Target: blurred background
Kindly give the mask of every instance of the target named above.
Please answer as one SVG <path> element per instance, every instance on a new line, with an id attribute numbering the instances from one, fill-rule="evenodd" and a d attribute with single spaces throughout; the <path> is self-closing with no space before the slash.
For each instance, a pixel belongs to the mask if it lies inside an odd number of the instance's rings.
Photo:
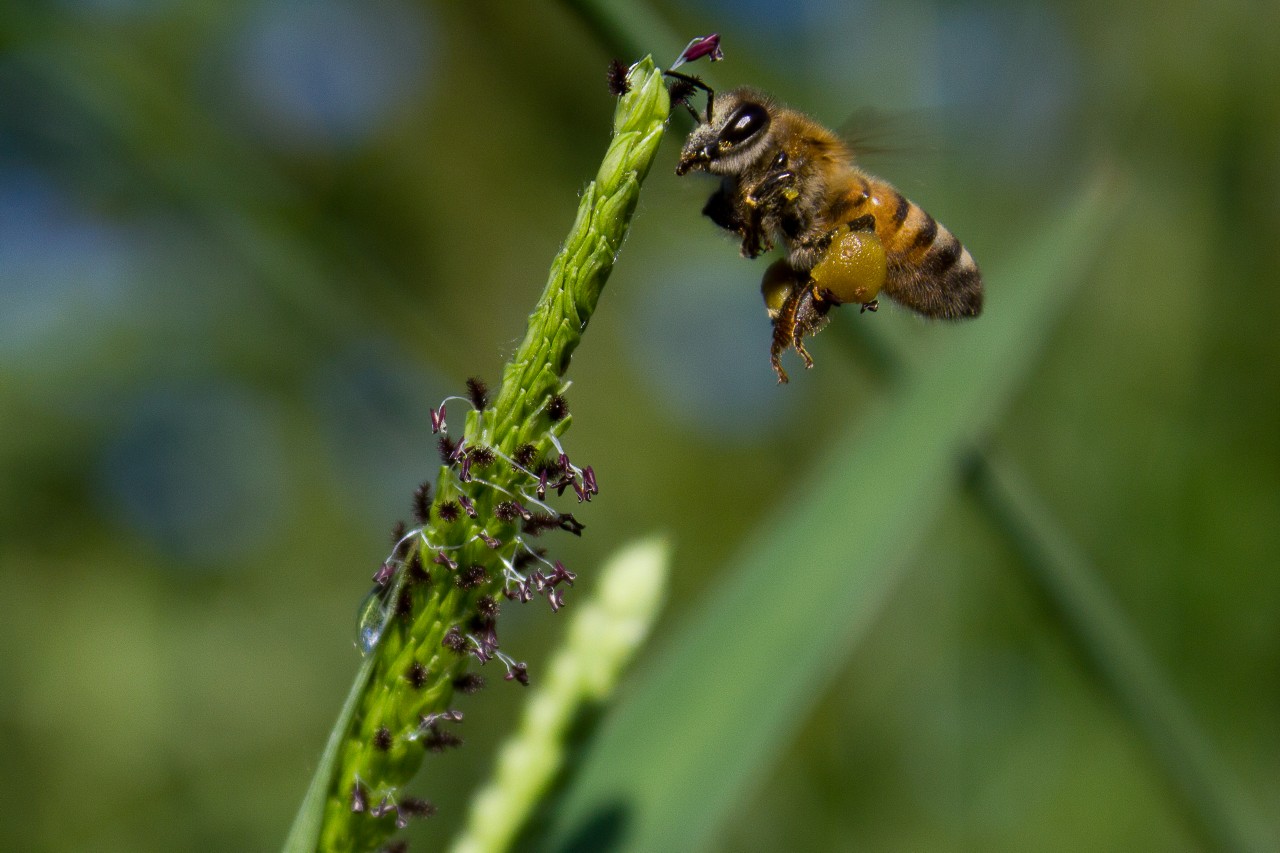
<path id="1" fill-rule="evenodd" d="M 611 51 L 571 9 L 555 4 L 457 4 L 416 0 L 17 1 L 0 13 L 0 849 L 36 851 L 270 850 L 279 847 L 357 664 L 354 614 L 416 484 L 437 470 L 426 408 L 476 374 L 496 382 L 605 144 L 613 104 L 603 79 Z M 720 85 L 757 84 L 834 126 L 866 106 L 908 118 L 902 152 L 868 163 L 948 225 L 988 268 L 1007 257 L 1102 163 L 1129 188 L 1123 212 L 1085 264 L 1094 270 L 991 441 L 1018 463 L 1113 595 L 1249 799 L 1266 813 L 1280 801 L 1280 335 L 1280 58 L 1276 4 L 760 1 L 696 0 L 638 11 L 685 37 L 718 30 L 729 59 L 708 71 Z M 1001 535 L 957 492 L 866 640 L 839 672 L 720 842 L 727 850 L 1197 850 L 1202 844 L 1131 727 L 1082 664 Z M 582 575 L 629 538 L 666 529 L 677 546 L 669 625 L 711 589 L 745 533 L 761 528 L 797 478 L 823 464 L 823 439 L 873 405 L 884 383 L 831 332 L 811 346 L 819 368 L 775 386 L 757 285 L 761 270 L 699 214 L 711 185 L 671 174 L 684 125 L 676 125 L 645 189 L 631 235 L 570 373 L 573 459 L 595 465 L 603 495 L 581 514 L 587 535 L 555 548 Z M 428 850 L 450 837 L 523 697 L 501 681 L 467 703 L 466 748 L 431 761 L 416 787 L 442 810 L 416 834 Z M 561 627 L 543 608 L 507 608 L 503 645 L 537 670 Z M 878 323 L 927 359 L 939 328 L 889 309 L 836 324 Z"/>

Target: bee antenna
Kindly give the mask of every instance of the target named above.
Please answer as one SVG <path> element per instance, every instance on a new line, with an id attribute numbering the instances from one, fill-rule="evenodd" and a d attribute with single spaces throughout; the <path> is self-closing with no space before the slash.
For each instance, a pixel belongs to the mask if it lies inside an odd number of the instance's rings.
<path id="1" fill-rule="evenodd" d="M 707 94 L 707 102 L 705 122 L 710 124 L 714 94 L 714 90 L 698 77 L 671 70 L 664 70 L 663 74 L 694 88 L 704 90 Z M 687 102 L 682 100 L 697 120 L 701 121 L 705 120 Z"/>

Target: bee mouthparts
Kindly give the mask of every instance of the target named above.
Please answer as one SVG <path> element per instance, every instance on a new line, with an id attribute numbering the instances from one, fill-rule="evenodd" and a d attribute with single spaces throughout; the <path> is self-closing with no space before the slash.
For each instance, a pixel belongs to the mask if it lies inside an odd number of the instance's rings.
<path id="1" fill-rule="evenodd" d="M 696 168 L 702 168 L 710 161 L 702 153 L 682 156 L 678 162 L 675 172 L 677 176 L 681 176 Z"/>

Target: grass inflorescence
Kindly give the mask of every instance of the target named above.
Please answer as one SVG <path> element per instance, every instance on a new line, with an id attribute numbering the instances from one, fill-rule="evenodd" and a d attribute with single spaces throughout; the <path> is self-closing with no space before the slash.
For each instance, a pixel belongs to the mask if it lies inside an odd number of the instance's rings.
<path id="1" fill-rule="evenodd" d="M 570 235 L 554 261 L 547 286 L 529 320 L 527 335 L 505 370 L 495 396 L 480 379 L 467 380 L 465 396 L 450 398 L 429 413 L 443 464 L 434 485 L 423 483 L 410 500 L 414 527 L 397 526 L 393 549 L 374 574 L 375 587 L 361 612 L 358 643 L 368 657 L 361 688 L 353 691 L 326 756 L 322 820 L 306 816 L 309 808 L 319 809 L 318 787 L 309 795 L 285 850 L 360 851 L 374 849 L 410 821 L 434 814 L 434 805 L 404 790 L 426 756 L 462 745 L 463 713 L 452 706 L 456 694 L 474 694 L 494 679 L 527 685 L 532 677 L 526 664 L 504 650 L 497 631 L 502 606 L 544 599 L 552 612 L 563 607 L 576 575 L 534 540 L 555 530 L 580 535 L 585 525 L 556 504 L 590 501 L 599 491 L 595 469 L 572 458 L 561 438 L 571 422 L 564 375 L 618 253 L 638 197 L 640 183 L 652 164 L 671 109 L 660 71 L 646 58 L 627 71 L 615 114 L 612 140 L 595 180 L 584 190 Z M 449 424 L 465 406 L 460 431 Z"/>

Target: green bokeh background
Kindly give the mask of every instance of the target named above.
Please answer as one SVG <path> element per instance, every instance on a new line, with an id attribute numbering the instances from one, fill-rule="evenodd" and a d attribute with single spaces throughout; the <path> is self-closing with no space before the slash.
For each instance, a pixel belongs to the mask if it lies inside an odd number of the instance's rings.
<path id="1" fill-rule="evenodd" d="M 602 83 L 609 52 L 574 14 L 555 4 L 162 3 L 158 0 L 67 0 L 0 10 L 0 850 L 268 850 L 279 846 L 355 667 L 354 613 L 414 486 L 436 468 L 426 409 L 475 373 L 497 380 L 604 147 L 612 105 Z M 901 151 L 868 162 L 960 235 L 984 266 L 1006 257 L 1101 163 L 1128 192 L 1119 220 L 1082 265 L 1094 271 L 990 442 L 1018 462 L 1110 590 L 1254 806 L 1269 814 L 1280 798 L 1280 437 L 1280 286 L 1280 55 L 1270 43 L 1280 11 L 1266 4 L 722 3 L 654 10 L 653 16 L 681 34 L 720 31 L 729 60 L 711 70 L 718 84 L 756 83 L 835 125 L 869 105 L 905 117 Z M 1136 734 L 1080 661 L 1000 533 L 958 493 L 853 659 L 831 658 L 832 680 L 721 838 L 721 850 L 1197 850 L 1201 843 Z M 766 528 L 845 422 L 880 404 L 881 382 L 831 331 L 812 344 L 818 368 L 774 386 L 754 265 L 698 214 L 709 184 L 671 175 L 679 126 L 645 188 L 631 235 L 572 369 L 570 453 L 598 470 L 603 494 L 580 513 L 587 535 L 554 547 L 583 577 L 621 542 L 658 529 L 672 533 L 676 563 L 666 624 L 675 624 L 713 590 L 745 534 Z M 519 707 L 520 689 L 498 682 L 465 703 L 467 747 L 429 762 L 416 787 L 442 814 L 415 832 L 427 850 L 448 839 Z M 538 671 L 563 621 L 535 606 L 505 611 L 503 646 Z M 889 309 L 836 324 L 878 323 L 926 359 L 945 329 Z"/>

